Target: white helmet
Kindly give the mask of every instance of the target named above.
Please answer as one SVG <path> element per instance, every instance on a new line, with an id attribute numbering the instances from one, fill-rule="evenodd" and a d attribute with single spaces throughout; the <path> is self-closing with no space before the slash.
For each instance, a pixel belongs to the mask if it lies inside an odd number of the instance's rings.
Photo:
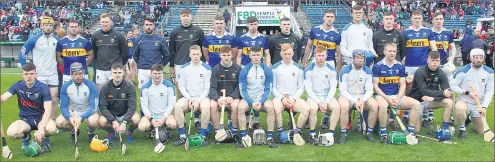
<path id="1" fill-rule="evenodd" d="M 478 55 L 485 56 L 484 51 L 483 49 L 475 48 L 471 50 L 470 53 L 470 58 L 472 58 L 474 56 Z"/>
<path id="2" fill-rule="evenodd" d="M 447 63 L 444 65 L 443 65 L 442 69 L 446 74 L 450 74 L 454 72 L 456 69 L 455 65 L 452 63 L 449 62 Z"/>

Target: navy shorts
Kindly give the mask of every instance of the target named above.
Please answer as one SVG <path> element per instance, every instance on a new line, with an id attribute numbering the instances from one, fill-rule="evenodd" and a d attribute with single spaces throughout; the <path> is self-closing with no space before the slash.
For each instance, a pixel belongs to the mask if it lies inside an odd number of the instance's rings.
<path id="1" fill-rule="evenodd" d="M 32 116 L 28 116 L 26 117 L 22 117 L 19 119 L 25 122 L 30 126 L 31 130 L 38 130 L 38 127 L 37 126 L 40 122 L 42 118 L 40 115 L 40 117 Z"/>

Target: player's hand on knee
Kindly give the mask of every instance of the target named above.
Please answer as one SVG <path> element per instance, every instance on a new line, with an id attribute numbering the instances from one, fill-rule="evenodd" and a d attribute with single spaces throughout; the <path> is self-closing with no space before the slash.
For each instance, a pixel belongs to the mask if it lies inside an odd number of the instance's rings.
<path id="1" fill-rule="evenodd" d="M 191 108 L 192 107 L 194 102 L 190 99 L 188 99 L 188 107 Z"/>
<path id="2" fill-rule="evenodd" d="M 434 98 L 432 97 L 427 96 L 423 96 L 422 99 L 424 101 L 431 102 L 429 101 L 434 101 Z"/>
<path id="3" fill-rule="evenodd" d="M 254 102 L 253 105 L 254 110 L 256 111 L 260 111 L 261 107 L 261 103 L 259 102 Z"/>
<path id="4" fill-rule="evenodd" d="M 469 92 L 468 96 L 473 99 L 477 98 L 476 97 L 476 94 L 473 92 Z"/>
<path id="5" fill-rule="evenodd" d="M 226 103 L 229 104 L 233 102 L 233 98 L 231 97 L 226 97 Z"/>
<path id="6" fill-rule="evenodd" d="M 481 108 L 481 110 L 479 110 L 480 115 L 484 117 L 486 117 L 486 109 L 485 108 Z"/>
<path id="7" fill-rule="evenodd" d="M 218 99 L 218 103 L 221 105 L 225 105 L 227 102 L 227 101 L 226 97 L 221 97 Z"/>

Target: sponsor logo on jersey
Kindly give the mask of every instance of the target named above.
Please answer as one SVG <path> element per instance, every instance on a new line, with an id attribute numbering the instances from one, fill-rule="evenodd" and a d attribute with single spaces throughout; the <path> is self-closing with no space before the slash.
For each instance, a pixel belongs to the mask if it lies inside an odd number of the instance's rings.
<path id="1" fill-rule="evenodd" d="M 121 93 L 120 97 L 123 99 L 126 98 L 126 97 L 125 93 Z"/>

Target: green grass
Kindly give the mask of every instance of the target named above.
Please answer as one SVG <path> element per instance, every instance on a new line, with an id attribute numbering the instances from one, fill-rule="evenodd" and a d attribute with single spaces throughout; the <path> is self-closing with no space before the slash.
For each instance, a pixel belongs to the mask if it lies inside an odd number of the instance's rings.
<path id="1" fill-rule="evenodd" d="M 234 144 L 214 144 L 201 148 L 192 148 L 189 152 L 185 152 L 183 146 L 176 147 L 172 144 L 177 138 L 177 131 L 172 131 L 173 136 L 163 153 L 159 154 L 153 152 L 153 142 L 147 138 L 147 133 L 142 133 L 135 131 L 135 142 L 127 145 L 127 155 L 121 156 L 120 147 L 110 147 L 106 153 L 94 153 L 88 149 L 87 136 L 84 132 L 79 137 L 79 160 L 88 161 L 117 161 L 132 160 L 136 161 L 151 160 L 198 161 L 223 160 L 252 161 L 256 160 L 275 161 L 302 161 L 357 160 L 361 161 L 370 160 L 418 161 L 422 160 L 437 161 L 441 160 L 448 161 L 458 160 L 463 161 L 471 160 L 478 161 L 494 161 L 494 145 L 483 141 L 482 135 L 475 134 L 470 125 L 468 129 L 468 138 L 460 141 L 456 136 L 452 140 L 458 142 L 458 145 L 448 145 L 420 138 L 421 143 L 415 146 L 405 145 L 384 145 L 378 142 L 373 144 L 365 140 L 359 132 L 348 131 L 348 142 L 344 145 L 335 145 L 331 147 L 316 147 L 307 144 L 301 147 L 293 145 L 281 145 L 276 149 L 271 149 L 266 146 L 258 146 L 242 149 L 236 149 Z M 8 139 L 8 144 L 14 155 L 14 160 L 28 161 L 72 161 L 74 154 L 74 145 L 69 142 L 69 132 L 62 132 L 52 137 L 52 152 L 44 153 L 37 157 L 29 158 L 24 156 L 21 147 L 21 141 Z M 7 102 L 1 104 L 1 115 L 5 131 L 9 124 L 18 119 L 17 99 L 14 97 Z M 3 93 L 15 82 L 22 79 L 20 75 L 6 74 L 19 72 L 19 69 L 7 69 L 2 69 L 0 92 Z M 491 128 L 494 128 L 494 107 L 492 102 L 488 110 L 488 122 Z M 436 110 L 435 114 L 436 124 L 440 124 L 441 110 Z M 265 129 L 265 114 L 261 112 L 260 122 Z M 101 137 L 106 137 L 106 131 L 99 130 L 95 133 Z M 336 130 L 337 141 L 340 136 L 339 126 Z M 284 123 L 287 123 L 288 114 L 284 112 Z M 422 129 L 421 135 L 426 135 L 426 130 Z M 113 140 L 118 144 L 118 138 Z M 85 125 L 81 131 L 85 132 Z M 375 134 L 375 139 L 380 138 Z M 287 124 L 283 125 L 287 130 Z M 192 129 L 196 133 L 200 133 L 196 130 Z M 308 135 L 308 129 L 304 134 Z M 392 130 L 389 126 L 388 131 Z"/>

